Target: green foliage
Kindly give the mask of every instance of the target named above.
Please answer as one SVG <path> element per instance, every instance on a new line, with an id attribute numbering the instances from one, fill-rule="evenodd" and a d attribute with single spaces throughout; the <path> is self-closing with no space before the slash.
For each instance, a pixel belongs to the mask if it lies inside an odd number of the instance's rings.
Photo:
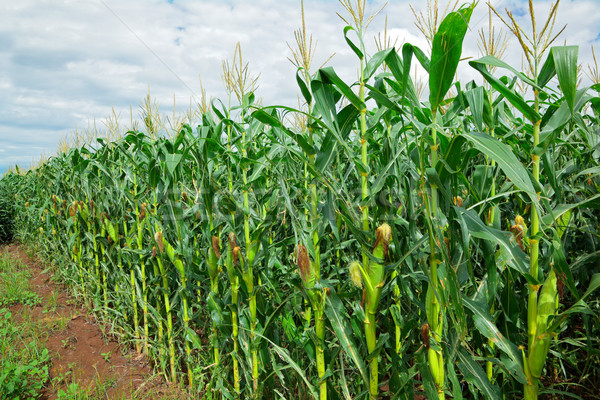
<path id="1" fill-rule="evenodd" d="M 44 348 L 36 341 L 22 336 L 22 331 L 13 322 L 11 313 L 6 309 L 0 307 L 0 355 L 0 398 L 7 399 L 23 399 L 36 398 L 48 379 L 48 364 L 50 357 L 48 350 Z"/>
<path id="2" fill-rule="evenodd" d="M 21 304 L 34 306 L 40 303 L 40 299 L 38 294 L 30 290 L 28 279 L 31 275 L 28 271 L 23 269 L 22 263 L 12 260 L 7 255 L 0 255 L 0 307 L 15 304 Z"/>
<path id="3" fill-rule="evenodd" d="M 58 400 L 77 400 L 81 399 L 81 400 L 89 398 L 89 390 L 83 390 L 77 383 L 73 382 L 67 385 L 66 390 L 60 389 L 58 390 L 56 395 Z"/>
<path id="4" fill-rule="evenodd" d="M 170 381 L 186 380 L 194 397 L 219 398 L 413 398 L 419 387 L 431 398 L 515 398 L 525 391 L 550 393 L 573 388 L 567 383 L 580 378 L 581 398 L 600 386 L 598 341 L 599 332 L 600 194 L 599 118 L 585 108 L 598 103 L 598 92 L 575 87 L 576 48 L 554 47 L 539 77 L 531 78 L 490 55 L 469 63 L 490 86 L 455 83 L 456 95 L 447 99 L 461 55 L 461 47 L 473 5 L 447 16 L 434 39 L 431 62 L 419 48 L 407 43 L 401 53 L 385 48 L 371 57 L 346 37 L 362 68 L 358 82 L 344 82 L 332 67 L 295 76 L 308 106 L 299 110 L 284 106 L 258 107 L 251 92 L 230 108 L 216 101 L 195 126 L 186 125 L 172 138 L 132 131 L 119 140 L 69 150 L 24 175 L 5 175 L 1 199 L 11 199 L 15 234 L 56 265 L 58 273 L 96 306 L 100 317 L 110 321 L 122 336 L 139 345 Z M 419 101 L 409 74 L 413 56 L 430 72 L 430 102 Z M 494 76 L 488 67 L 499 67 L 539 92 L 535 105 L 520 93 L 512 76 Z M 374 229 L 385 225 L 385 240 Z M 290 126 L 292 116 L 300 117 L 300 123 Z M 556 74 L 559 89 L 549 80 Z M 346 27 L 345 35 L 360 31 Z"/>
<path id="5" fill-rule="evenodd" d="M 21 180 L 21 175 L 16 174 L 11 172 L 0 179 L 0 244 L 9 242 L 13 239 L 14 233 L 14 220 L 15 216 L 14 207 L 14 194 L 18 185 Z"/>
<path id="6" fill-rule="evenodd" d="M 469 7 L 465 6 L 459 10 L 451 13 L 443 20 L 434 36 L 432 46 L 432 51 L 429 74 L 429 79 L 430 95 L 429 99 L 432 110 L 436 111 L 452 85 L 461 56 L 464 37 L 467 31 L 471 16 L 476 3 L 472 3 Z"/>

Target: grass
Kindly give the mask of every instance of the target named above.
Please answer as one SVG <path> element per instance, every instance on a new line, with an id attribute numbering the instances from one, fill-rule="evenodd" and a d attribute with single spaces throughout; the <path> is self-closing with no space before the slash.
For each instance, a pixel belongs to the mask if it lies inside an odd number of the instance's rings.
<path id="1" fill-rule="evenodd" d="M 10 399 L 35 397 L 44 386 L 49 377 L 48 366 L 50 356 L 39 337 L 29 335 L 29 332 L 23 330 L 14 324 L 10 311 L 0 308 L 0 354 L 3 354 L 0 358 L 0 398 Z"/>
<path id="2" fill-rule="evenodd" d="M 43 335 L 44 329 L 37 323 L 30 321 L 29 315 L 30 309 L 40 303 L 40 299 L 36 292 L 31 291 L 28 280 L 31 276 L 22 263 L 11 259 L 7 254 L 1 254 L 0 260 L 0 398 L 10 399 L 35 397 L 48 380 L 48 367 L 50 356 L 43 343 Z M 14 322 L 12 313 L 5 307 L 18 304 L 23 305 L 20 312 L 23 323 L 18 325 Z"/>
<path id="3" fill-rule="evenodd" d="M 12 260 L 6 255 L 0 255 L 0 306 L 7 306 L 15 304 L 23 304 L 33 306 L 40 303 L 40 297 L 34 292 L 30 290 L 29 279 L 31 275 L 28 271 L 23 268 L 23 264 L 19 261 Z"/>

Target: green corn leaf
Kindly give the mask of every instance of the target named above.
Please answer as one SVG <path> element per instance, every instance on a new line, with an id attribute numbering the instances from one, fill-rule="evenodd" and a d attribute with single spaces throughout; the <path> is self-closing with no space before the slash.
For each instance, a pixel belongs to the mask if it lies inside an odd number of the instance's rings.
<path id="1" fill-rule="evenodd" d="M 577 68 L 578 46 L 560 46 L 551 48 L 538 76 L 538 82 L 539 86 L 543 87 L 556 75 L 558 76 L 559 84 L 571 112 L 573 114 L 577 87 Z"/>
<path id="2" fill-rule="evenodd" d="M 287 128 L 282 125 L 281 121 L 272 115 L 266 112 L 267 108 L 256 110 L 256 111 L 252 113 L 252 117 L 266 124 L 280 129 L 289 136 L 295 140 L 302 149 L 307 155 L 313 155 L 316 153 L 314 147 L 310 145 L 304 136 L 296 133 Z"/>
<path id="3" fill-rule="evenodd" d="M 375 88 L 369 85 L 365 85 L 369 90 L 369 94 L 368 92 L 369 97 L 375 100 L 380 104 L 386 107 L 399 113 L 402 113 L 402 110 L 399 105 L 392 101 L 386 94 L 381 92 Z"/>
<path id="4" fill-rule="evenodd" d="M 351 31 L 355 31 L 355 29 L 350 26 L 346 26 L 343 31 L 344 37 L 346 41 L 349 46 L 357 56 L 360 60 L 364 58 L 364 54 L 363 53 L 358 46 L 356 46 L 348 36 L 348 32 Z M 358 35 L 360 41 L 360 35 Z"/>
<path id="5" fill-rule="evenodd" d="M 571 219 L 571 214 L 573 214 L 569 211 L 562 215 L 557 219 L 556 234 L 558 241 L 562 239 L 564 234 L 568 227 Z"/>
<path id="6" fill-rule="evenodd" d="M 319 171 L 324 172 L 332 163 L 337 152 L 338 138 L 347 143 L 347 137 L 359 115 L 359 113 L 357 109 L 351 105 L 347 105 L 335 116 L 336 126 L 339 126 L 339 135 L 331 131 L 328 131 L 323 140 L 315 161 L 315 166 Z"/>
<path id="7" fill-rule="evenodd" d="M 477 362 L 461 347 L 458 352 L 459 361 L 458 364 L 458 368 L 468 382 L 479 389 L 486 399 L 498 399 L 502 397 L 498 386 L 491 383 L 490 382 L 485 372 Z"/>
<path id="8" fill-rule="evenodd" d="M 474 150 L 466 151 L 463 147 L 466 142 L 466 138 L 461 135 L 454 135 L 444 151 L 442 158 L 436 167 L 439 178 L 441 182 L 446 183 L 451 175 L 455 174 L 461 170 L 477 152 Z"/>
<path id="9" fill-rule="evenodd" d="M 402 49 L 402 54 L 405 61 L 405 75 L 407 75 L 410 70 L 410 60 L 413 54 L 415 56 L 427 73 L 430 73 L 431 67 L 431 61 L 424 52 L 418 47 L 408 43 L 406 43 Z"/>
<path id="10" fill-rule="evenodd" d="M 215 325 L 219 326 L 223 324 L 226 319 L 220 306 L 218 299 L 215 299 L 215 293 L 211 291 L 208 295 L 206 302 L 210 311 L 211 318 Z"/>
<path id="11" fill-rule="evenodd" d="M 563 188 L 556 173 L 555 166 L 551 159 L 552 159 L 552 154 L 549 152 L 545 152 L 541 157 L 543 164 L 543 169 L 549 184 L 556 194 L 557 200 L 562 198 Z"/>
<path id="12" fill-rule="evenodd" d="M 400 58 L 396 51 L 391 51 L 386 59 L 386 63 L 396 80 L 395 84 L 399 85 L 399 89 L 398 93 L 402 95 L 406 95 L 413 105 L 419 105 L 419 100 L 416 95 L 413 83 L 410 77 L 410 72 L 411 60 L 414 48 L 408 44 L 403 45 L 408 49 L 405 55 L 403 50 L 404 63 Z M 422 55 L 427 61 L 427 66 L 426 70 L 428 70 L 429 65 L 429 61 L 422 51 L 417 49 L 419 56 Z"/>
<path id="13" fill-rule="evenodd" d="M 436 34 L 434 36 L 432 44 L 431 63 L 429 74 L 429 83 L 430 95 L 429 99 L 432 110 L 436 111 L 439 107 L 442 101 L 452 84 L 458 65 L 462 51 L 463 40 L 468 28 L 469 21 L 476 3 L 472 3 L 470 6 L 462 8 L 455 12 L 449 13 L 441 23 Z"/>
<path id="14" fill-rule="evenodd" d="M 598 273 L 593 275 L 590 281 L 588 288 L 582 297 L 582 300 L 586 298 L 599 288 L 600 288 L 600 273 Z"/>
<path id="15" fill-rule="evenodd" d="M 302 379 L 306 385 L 310 394 L 314 399 L 318 399 L 319 397 L 314 387 L 310 382 L 305 373 L 305 372 L 294 360 L 287 349 L 279 346 L 272 342 L 270 342 L 270 348 L 277 353 L 279 357 L 283 359 L 298 375 Z"/>
<path id="16" fill-rule="evenodd" d="M 366 357 L 365 361 L 369 362 L 370 363 L 373 359 L 374 358 L 379 356 L 379 354 L 388 341 L 390 336 L 388 333 L 381 333 L 383 334 L 379 334 L 377 340 L 376 345 L 372 352 Z"/>
<path id="17" fill-rule="evenodd" d="M 185 326 L 184 329 L 185 333 L 185 337 L 187 341 L 191 342 L 193 348 L 196 349 L 200 349 L 202 348 L 202 344 L 200 340 L 200 339 L 195 331 L 187 326 Z"/>
<path id="18" fill-rule="evenodd" d="M 336 109 L 336 101 L 334 97 L 334 90 L 331 85 L 325 83 L 319 79 L 313 79 L 311 82 L 311 88 L 315 101 L 315 108 L 322 117 L 321 123 L 325 125 L 332 132 L 339 130 L 334 124 L 334 119 L 331 115 L 335 115 Z"/>
<path id="19" fill-rule="evenodd" d="M 267 112 L 267 108 L 263 108 L 255 111 L 252 113 L 252 117 L 268 125 L 275 127 L 281 128 L 282 124 L 280 120 Z"/>
<path id="20" fill-rule="evenodd" d="M 338 296 L 332 291 L 325 297 L 325 308 L 324 310 L 336 335 L 348 357 L 352 360 L 355 366 L 362 377 L 364 382 L 369 382 L 367 371 L 364 362 L 354 341 L 352 331 L 346 317 L 346 312 L 342 303 Z"/>
<path id="21" fill-rule="evenodd" d="M 541 69 L 537 78 L 537 82 L 540 88 L 545 87 L 550 80 L 556 75 L 556 70 L 554 62 L 553 51 L 554 48 L 551 48 L 545 61 Z"/>
<path id="22" fill-rule="evenodd" d="M 563 46 L 561 47 L 555 47 L 550 50 L 554 59 L 554 64 L 559 82 L 560 88 L 563 93 L 572 114 L 574 110 L 578 76 L 577 71 L 578 46 Z"/>
<path id="23" fill-rule="evenodd" d="M 569 121 L 571 117 L 567 103 L 563 102 L 559 108 L 555 111 L 550 119 L 543 127 L 540 133 L 540 143 L 533 149 L 532 154 L 539 156 L 543 155 L 551 144 L 555 143 L 555 139 Z"/>
<path id="24" fill-rule="evenodd" d="M 485 92 L 483 87 L 480 86 L 470 90 L 463 92 L 463 96 L 464 95 L 470 108 L 471 114 L 473 117 L 476 129 L 483 132 L 485 130 L 484 123 L 484 100 Z"/>
<path id="25" fill-rule="evenodd" d="M 456 361 L 446 357 L 446 366 L 447 376 L 452 385 L 452 394 L 454 399 L 459 400 L 463 400 L 462 391 L 462 387 L 461 382 L 459 382 L 457 374 L 456 373 L 455 362 Z"/>
<path id="26" fill-rule="evenodd" d="M 334 136 L 332 132 L 327 132 L 324 138 L 318 153 L 315 160 L 315 166 L 319 171 L 323 172 L 330 164 L 333 160 L 337 143 Z"/>
<path id="27" fill-rule="evenodd" d="M 296 72 L 296 80 L 303 96 L 307 104 L 311 104 L 312 102 L 312 96 L 309 89 L 307 85 L 302 78 L 300 74 L 300 73 L 303 69 L 301 66 Z"/>
<path id="28" fill-rule="evenodd" d="M 464 303 L 473 313 L 473 319 L 475 326 L 482 335 L 489 339 L 502 351 L 511 359 L 513 363 L 510 372 L 520 383 L 526 383 L 526 379 L 522 364 L 521 357 L 516 345 L 509 341 L 498 329 L 493 321 L 491 316 L 486 309 L 486 305 L 478 303 L 464 296 Z"/>
<path id="29" fill-rule="evenodd" d="M 481 220 L 475 211 L 455 207 L 457 213 L 463 220 L 468 231 L 471 236 L 491 241 L 500 246 L 506 254 L 511 256 L 506 258 L 507 264 L 514 269 L 522 274 L 530 281 L 534 284 L 535 280 L 529 275 L 529 261 L 525 253 L 514 242 L 510 233 L 489 227 Z"/>
<path id="30" fill-rule="evenodd" d="M 182 159 L 182 155 L 180 154 L 167 154 L 166 157 L 166 163 L 167 169 L 170 175 L 173 176 L 175 171 L 175 170 L 181 161 Z"/>
<path id="31" fill-rule="evenodd" d="M 456 273 L 453 268 L 446 268 L 444 264 L 441 264 L 438 271 L 440 279 L 444 287 L 446 293 L 450 295 L 446 300 L 446 304 L 452 317 L 454 320 L 454 324 L 460 337 L 464 339 L 467 335 L 467 327 L 466 314 L 463 305 L 459 282 Z"/>
<path id="32" fill-rule="evenodd" d="M 371 57 L 367 63 L 363 72 L 363 79 L 365 83 L 370 79 L 380 66 L 387 58 L 391 52 L 395 52 L 395 48 L 385 49 L 380 51 L 376 53 Z"/>
<path id="33" fill-rule="evenodd" d="M 371 185 L 371 192 L 375 194 L 380 192 L 389 176 L 390 171 L 397 161 L 398 158 L 404 155 L 402 151 L 398 151 L 394 157 L 390 160 L 384 168 L 379 170 L 376 181 Z M 400 147 L 403 149 L 405 146 Z"/>
<path id="34" fill-rule="evenodd" d="M 340 372 L 340 377 L 342 392 L 344 396 L 344 399 L 348 400 L 352 400 L 348 386 L 348 385 L 345 374 L 344 363 L 344 359 L 342 354 L 340 351 L 339 356 L 339 362 L 341 367 Z"/>
<path id="35" fill-rule="evenodd" d="M 600 193 L 575 204 L 562 204 L 558 205 L 550 212 L 542 217 L 541 221 L 544 226 L 552 226 L 561 216 L 570 211 L 576 208 L 585 208 L 600 209 Z"/>
<path id="36" fill-rule="evenodd" d="M 362 110 L 366 108 L 365 103 L 360 100 L 360 99 L 352 90 L 336 73 L 333 67 L 326 67 L 319 70 L 319 75 L 327 81 L 328 80 L 334 84 L 338 89 L 358 110 Z"/>
<path id="37" fill-rule="evenodd" d="M 571 270 L 568 264 L 560 242 L 560 238 L 557 237 L 557 233 L 555 233 L 555 237 L 552 243 L 552 256 L 554 263 L 555 268 L 558 272 L 559 276 L 563 281 L 569 290 L 576 299 L 579 298 L 579 293 L 576 287 Z"/>
<path id="38" fill-rule="evenodd" d="M 599 176 L 600 174 L 600 167 L 596 166 L 597 167 L 592 167 L 584 169 L 583 171 L 579 172 L 574 176 L 577 177 L 578 177 L 590 174 L 594 176 Z"/>
<path id="39" fill-rule="evenodd" d="M 481 59 L 468 62 L 471 66 L 481 73 L 484 78 L 489 82 L 491 86 L 501 94 L 531 122 L 538 122 L 541 118 L 538 112 L 525 101 L 523 97 L 514 90 L 505 85 L 505 84 L 495 77 L 487 70 L 485 57 Z"/>
<path id="40" fill-rule="evenodd" d="M 524 74 L 520 72 L 505 62 L 491 55 L 487 55 L 475 61 L 474 62 L 492 66 L 501 68 L 506 69 L 510 71 L 517 77 L 521 80 L 534 88 L 541 90 L 542 86 L 536 83 L 531 79 Z"/>
<path id="41" fill-rule="evenodd" d="M 472 132 L 463 134 L 479 151 L 488 156 L 497 162 L 499 166 L 514 185 L 528 194 L 534 203 L 538 202 L 536 192 L 530 179 L 527 171 L 516 157 L 511 148 L 507 145 L 487 134 L 478 132 Z"/>
<path id="42" fill-rule="evenodd" d="M 334 136 L 339 146 L 344 150 L 347 155 L 354 156 L 354 153 L 349 144 L 347 137 L 359 114 L 357 109 L 354 105 L 350 104 L 342 109 L 339 113 L 336 111 L 335 90 L 331 84 L 327 84 L 320 80 L 315 79 L 311 81 L 311 86 L 315 100 L 315 109 L 322 115 L 322 120 L 315 120 L 330 131 Z M 358 169 L 362 171 L 366 171 L 366 166 L 363 165 L 359 157 L 354 157 L 353 161 Z M 318 165 L 322 166 L 322 160 L 320 160 Z"/>

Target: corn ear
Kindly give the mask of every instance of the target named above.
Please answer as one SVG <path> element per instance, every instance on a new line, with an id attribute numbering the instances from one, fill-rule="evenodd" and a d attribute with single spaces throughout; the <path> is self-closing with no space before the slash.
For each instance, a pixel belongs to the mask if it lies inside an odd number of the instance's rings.
<path id="1" fill-rule="evenodd" d="M 316 269 L 314 263 L 310 259 L 307 248 L 303 245 L 297 245 L 296 252 L 296 262 L 298 266 L 304 287 L 313 307 L 320 308 L 319 294 L 317 292 L 314 288 L 316 280 Z"/>
<path id="2" fill-rule="evenodd" d="M 109 236 L 114 243 L 118 243 L 118 234 L 115 227 L 113 225 L 111 221 L 107 218 L 104 219 L 104 224 L 106 228 L 106 230 Z"/>
<path id="3" fill-rule="evenodd" d="M 421 327 L 420 329 L 422 338 L 423 345 L 425 349 L 429 349 L 430 347 L 430 330 L 429 325 L 428 323 L 424 323 Z"/>
<path id="4" fill-rule="evenodd" d="M 551 339 L 551 332 L 547 331 L 548 323 L 548 318 L 556 313 L 557 305 L 557 279 L 554 270 L 552 270 L 546 280 L 542 288 L 538 302 L 538 309 L 536 325 L 536 332 L 535 337 L 528 359 L 529 368 L 531 375 L 535 378 L 539 379 L 546 359 Z"/>
<path id="5" fill-rule="evenodd" d="M 240 254 L 241 250 L 239 246 L 235 246 L 232 252 L 233 262 L 236 267 L 239 265 L 240 259 Z"/>
<path id="6" fill-rule="evenodd" d="M 175 253 L 175 250 L 171 244 L 164 237 L 161 231 L 161 237 L 164 250 L 166 250 L 167 255 L 169 259 L 174 264 L 177 260 Z"/>
<path id="7" fill-rule="evenodd" d="M 208 254 L 208 270 L 211 280 L 216 280 L 218 273 L 218 260 L 220 257 L 220 241 L 218 237 L 212 235 L 212 245 L 209 249 Z"/>
<path id="8" fill-rule="evenodd" d="M 434 285 L 429 285 L 426 295 L 426 316 L 430 326 L 431 330 L 436 331 L 438 327 L 438 322 L 440 311 L 440 305 L 437 300 L 435 292 L 432 286 Z"/>
<path id="9" fill-rule="evenodd" d="M 247 257 L 249 266 L 253 266 L 254 261 L 257 254 L 260 246 L 260 242 L 258 241 L 251 241 L 247 248 Z"/>
<path id="10" fill-rule="evenodd" d="M 232 231 L 228 236 L 229 246 L 227 252 L 225 265 L 226 265 L 228 276 L 231 282 L 235 277 L 235 271 L 234 267 L 237 263 L 237 259 L 235 263 L 234 262 L 233 250 L 237 247 L 235 234 Z M 214 240 L 213 242 L 213 248 L 214 246 Z"/>
<path id="11" fill-rule="evenodd" d="M 246 269 L 245 261 L 241 251 L 240 247 L 235 247 L 233 253 L 234 261 L 235 265 L 239 266 L 242 273 L 242 278 L 245 284 L 247 290 L 250 295 L 253 292 L 254 288 L 253 278 L 251 273 L 250 273 Z"/>
<path id="12" fill-rule="evenodd" d="M 147 207 L 149 206 L 145 202 L 141 204 L 141 209 L 139 217 L 140 220 L 144 220 L 145 217 L 147 212 Z"/>
<path id="13" fill-rule="evenodd" d="M 166 251 L 170 261 L 171 261 L 174 265 L 177 260 L 175 256 L 175 250 L 163 235 L 162 231 L 159 231 L 154 234 L 154 238 L 156 241 L 161 252 Z"/>
<path id="14" fill-rule="evenodd" d="M 367 299 L 368 309 L 369 313 L 375 313 L 379 304 L 384 283 L 385 268 L 383 264 L 375 261 L 369 261 L 368 275 L 372 290 Z M 389 245 L 391 238 L 391 228 L 386 222 L 377 228 L 376 233 L 376 240 L 372 254 L 377 259 L 383 261 L 387 257 Z"/>
<path id="15" fill-rule="evenodd" d="M 361 266 L 359 262 L 355 260 L 349 264 L 349 275 L 353 284 L 360 289 L 364 288 L 363 287 L 363 281 L 361 271 Z"/>
<path id="16" fill-rule="evenodd" d="M 82 201 L 79 204 L 79 209 L 83 220 L 87 223 L 88 221 L 89 214 L 89 210 L 86 204 Z"/>
<path id="17" fill-rule="evenodd" d="M 296 252 L 296 261 L 305 289 L 313 289 L 315 282 L 314 269 L 311 262 L 309 257 L 307 248 L 303 245 L 297 245 Z"/>

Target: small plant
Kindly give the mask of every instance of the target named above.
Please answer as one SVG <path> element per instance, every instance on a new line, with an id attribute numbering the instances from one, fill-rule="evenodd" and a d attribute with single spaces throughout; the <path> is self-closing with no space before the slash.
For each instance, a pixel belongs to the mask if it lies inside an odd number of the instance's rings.
<path id="1" fill-rule="evenodd" d="M 28 279 L 32 277 L 29 271 L 23 269 L 23 264 L 12 260 L 6 255 L 0 256 L 0 306 L 6 306 L 14 304 L 22 304 L 30 306 L 35 306 L 41 303 L 41 301 L 38 294 L 30 290 Z"/>
<path id="2" fill-rule="evenodd" d="M 83 388 L 76 382 L 71 382 L 73 383 L 68 384 L 66 391 L 61 389 L 58 390 L 56 394 L 58 400 L 83 400 L 89 398 L 90 391 Z"/>
<path id="3" fill-rule="evenodd" d="M 56 391 L 57 387 L 66 382 L 66 379 L 70 376 L 72 372 L 68 369 L 67 371 L 63 373 L 62 371 L 55 376 L 51 379 L 50 383 L 53 389 Z"/>
<path id="4" fill-rule="evenodd" d="M 59 294 L 58 291 L 52 291 L 46 300 L 45 306 L 48 311 L 54 312 L 58 306 L 58 298 Z"/>
<path id="5" fill-rule="evenodd" d="M 23 331 L 14 325 L 11 314 L 8 310 L 0 308 L 0 354 L 3 354 L 0 358 L 0 398 L 5 399 L 24 398 L 35 397 L 44 386 L 49 377 L 48 364 L 50 357 L 48 350 L 40 345 L 39 341 L 29 340 L 23 335 Z"/>
<path id="6" fill-rule="evenodd" d="M 72 342 L 76 342 L 77 340 L 77 338 L 75 337 L 68 337 L 68 338 L 61 340 L 62 346 L 64 348 L 65 348 L 70 345 Z M 75 348 L 72 345 L 71 346 L 71 348 Z"/>
<path id="7" fill-rule="evenodd" d="M 107 363 L 110 363 L 111 361 L 112 352 L 108 351 L 110 352 L 101 353 L 102 356 Z"/>

